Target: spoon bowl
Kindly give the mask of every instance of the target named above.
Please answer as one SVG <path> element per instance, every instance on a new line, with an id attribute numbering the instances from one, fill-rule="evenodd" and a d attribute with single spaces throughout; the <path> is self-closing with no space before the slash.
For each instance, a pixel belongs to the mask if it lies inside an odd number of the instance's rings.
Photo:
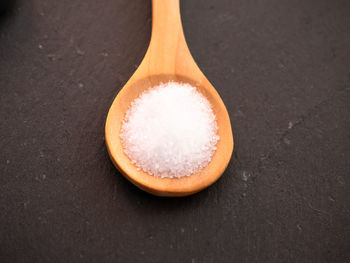
<path id="1" fill-rule="evenodd" d="M 196 193 L 214 183 L 222 174 L 228 165 L 233 149 L 233 139 L 230 121 L 226 108 L 220 97 L 214 88 L 202 73 L 192 57 L 186 43 L 182 29 L 179 5 L 179 0 L 153 0 L 153 21 L 151 42 L 143 60 L 134 74 L 117 95 L 108 113 L 105 130 L 106 144 L 111 159 L 114 164 L 127 179 L 143 190 L 158 196 L 184 196 Z M 130 160 L 123 150 L 120 135 L 121 126 L 126 112 L 132 101 L 138 97 L 147 89 L 170 81 L 187 83 L 194 87 L 207 98 L 212 106 L 217 121 L 219 140 L 217 144 L 217 149 L 208 165 L 200 171 L 189 176 L 178 178 L 162 178 L 151 175 L 138 169 Z"/>

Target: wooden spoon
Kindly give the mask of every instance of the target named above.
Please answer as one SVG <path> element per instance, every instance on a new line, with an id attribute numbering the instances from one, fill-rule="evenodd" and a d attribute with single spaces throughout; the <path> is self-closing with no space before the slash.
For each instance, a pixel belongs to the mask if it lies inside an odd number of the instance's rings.
<path id="1" fill-rule="evenodd" d="M 152 0 L 153 17 L 151 41 L 145 56 L 137 70 L 117 95 L 109 111 L 106 122 L 105 133 L 106 143 L 110 157 L 114 164 L 128 180 L 143 190 L 155 195 L 164 196 L 186 196 L 197 192 L 214 183 L 222 174 L 228 165 L 233 149 L 233 138 L 229 116 L 224 104 L 217 92 L 202 73 L 192 57 L 186 43 L 182 27 L 180 12 L 179 0 Z M 209 165 L 199 172 L 187 177 L 175 178 L 161 178 L 150 175 L 137 168 L 124 153 L 119 135 L 123 118 L 132 101 L 138 97 L 144 91 L 149 88 L 168 81 L 186 82 L 194 86 L 210 101 L 217 118 L 219 140 L 217 144 L 217 149 Z"/>

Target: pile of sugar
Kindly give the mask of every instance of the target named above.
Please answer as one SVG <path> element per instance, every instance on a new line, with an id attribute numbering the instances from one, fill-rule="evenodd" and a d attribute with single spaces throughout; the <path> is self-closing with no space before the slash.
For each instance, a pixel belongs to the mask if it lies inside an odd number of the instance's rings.
<path id="1" fill-rule="evenodd" d="M 216 118 L 213 112 L 209 101 L 193 87 L 189 84 L 173 82 L 168 82 L 147 90 L 131 103 L 123 121 L 120 136 L 124 151 L 131 161 L 136 166 L 151 175 L 170 178 L 188 176 L 206 167 L 210 161 L 216 149 L 216 145 L 218 140 Z"/>

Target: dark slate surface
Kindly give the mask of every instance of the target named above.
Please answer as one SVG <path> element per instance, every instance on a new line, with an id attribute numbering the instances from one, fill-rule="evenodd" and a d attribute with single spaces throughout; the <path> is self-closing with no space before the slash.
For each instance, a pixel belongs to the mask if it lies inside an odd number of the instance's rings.
<path id="1" fill-rule="evenodd" d="M 120 175 L 109 160 L 104 142 L 104 123 L 108 109 L 118 91 L 132 74 L 144 55 L 149 41 L 151 24 L 151 6 L 148 0 L 71 0 L 18 0 L 12 10 L 0 22 L 0 262 L 294 262 L 350 262 L 350 142 L 350 2 L 346 0 L 216 0 L 201 0 L 183 1 L 181 6 L 185 33 L 193 55 L 204 72 L 220 93 L 229 111 L 235 136 L 235 153 L 223 177 L 212 187 L 191 197 L 175 199 L 153 197 L 137 189 Z"/>

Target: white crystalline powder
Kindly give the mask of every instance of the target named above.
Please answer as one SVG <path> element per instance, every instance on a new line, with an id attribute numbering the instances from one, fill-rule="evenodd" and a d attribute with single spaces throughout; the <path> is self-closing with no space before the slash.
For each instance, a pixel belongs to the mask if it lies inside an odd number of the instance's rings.
<path id="1" fill-rule="evenodd" d="M 123 121 L 120 135 L 124 151 L 131 161 L 136 166 L 151 175 L 170 178 L 188 176 L 206 167 L 210 161 L 216 149 L 216 145 L 218 140 L 216 118 L 213 112 L 209 101 L 193 87 L 188 84 L 172 82 L 168 82 L 147 90 L 131 103 Z"/>

